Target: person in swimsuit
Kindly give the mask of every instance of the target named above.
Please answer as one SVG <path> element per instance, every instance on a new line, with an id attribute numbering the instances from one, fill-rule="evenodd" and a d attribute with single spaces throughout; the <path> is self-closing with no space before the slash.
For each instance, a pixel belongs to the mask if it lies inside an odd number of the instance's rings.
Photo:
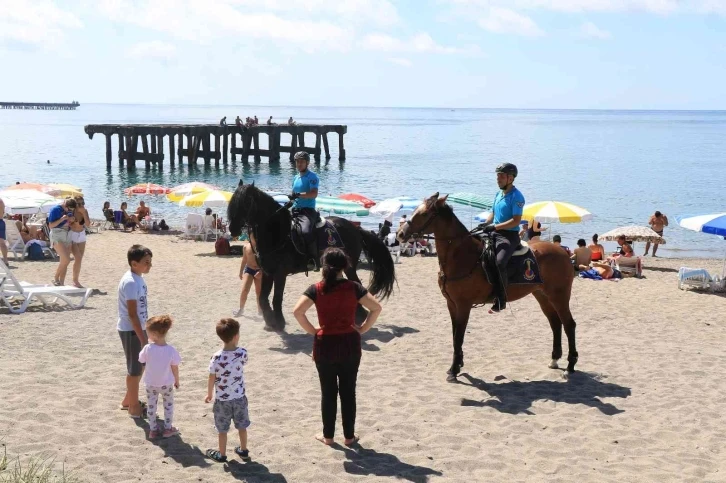
<path id="1" fill-rule="evenodd" d="M 604 279 L 618 278 L 622 278 L 622 275 L 619 270 L 612 268 L 608 263 L 596 262 L 591 262 L 590 266 Z"/>
<path id="2" fill-rule="evenodd" d="M 76 208 L 74 213 L 75 217 L 74 221 L 70 224 L 71 250 L 74 257 L 74 261 L 72 270 L 73 278 L 73 285 L 79 288 L 83 288 L 79 280 L 82 261 L 84 256 L 86 244 L 86 227 L 91 225 L 89 216 L 85 206 L 84 198 L 80 196 L 75 197 L 76 204 Z"/>
<path id="3" fill-rule="evenodd" d="M 527 240 L 530 242 L 536 242 L 541 241 L 540 237 L 542 232 L 546 230 L 546 228 L 543 228 L 540 222 L 533 220 L 532 224 L 528 224 L 527 231 Z"/>
<path id="4" fill-rule="evenodd" d="M 126 231 L 126 228 L 132 228 L 132 232 L 137 228 L 138 222 L 136 215 L 130 215 L 126 212 L 127 206 L 128 206 L 126 202 L 123 202 L 120 207 L 120 211 L 122 211 L 122 222 L 124 231 Z"/>
<path id="5" fill-rule="evenodd" d="M 72 244 L 70 230 L 70 226 L 75 220 L 76 200 L 69 198 L 64 201 L 50 210 L 47 220 L 50 231 L 50 241 L 51 245 L 55 250 L 59 257 L 59 264 L 55 273 L 53 281 L 53 285 L 60 286 L 64 285 L 68 266 L 70 264 L 71 246 Z"/>
<path id="6" fill-rule="evenodd" d="M 591 250 L 587 247 L 584 239 L 579 239 L 577 243 L 578 247 L 574 251 L 570 258 L 573 262 L 573 265 L 576 272 L 587 270 L 589 269 L 589 265 L 592 260 L 592 254 Z"/>
<path id="7" fill-rule="evenodd" d="M 261 314 L 261 309 L 259 303 L 259 295 L 261 291 L 262 272 L 257 262 L 253 248 L 251 243 L 245 243 L 243 246 L 243 255 L 241 263 L 239 277 L 242 281 L 242 288 L 240 296 L 239 309 L 233 312 L 234 317 L 238 317 L 243 316 L 246 302 L 252 285 L 254 282 L 258 310 L 258 314 Z"/>
<path id="8" fill-rule="evenodd" d="M 598 234 L 594 234 L 592 238 L 592 243 L 586 248 L 589 248 L 592 254 L 592 261 L 598 261 L 603 260 L 606 256 L 604 247 L 598 243 Z"/>
<path id="9" fill-rule="evenodd" d="M 663 236 L 664 227 L 669 225 L 667 216 L 663 214 L 659 211 L 655 211 L 654 215 L 651 216 L 648 223 L 651 227 L 659 236 Z M 643 256 L 648 256 L 651 244 L 652 243 L 648 242 L 646 244 L 645 252 Z M 658 242 L 654 242 L 653 251 L 652 257 L 655 257 L 659 244 Z"/>

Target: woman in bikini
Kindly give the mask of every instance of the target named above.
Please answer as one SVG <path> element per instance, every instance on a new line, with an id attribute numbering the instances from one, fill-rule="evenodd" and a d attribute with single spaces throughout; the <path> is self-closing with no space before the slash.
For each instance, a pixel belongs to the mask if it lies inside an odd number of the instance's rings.
<path id="1" fill-rule="evenodd" d="M 122 211 L 122 218 L 123 230 L 126 231 L 126 228 L 132 228 L 132 232 L 137 228 L 138 222 L 136 215 L 129 215 L 126 211 L 128 206 L 126 202 L 123 202 L 120 207 L 120 211 Z"/>
<path id="2" fill-rule="evenodd" d="M 592 261 L 600 261 L 606 258 L 605 251 L 604 247 L 598 243 L 598 234 L 594 234 L 592 238 L 592 243 L 588 247 L 592 253 Z"/>
<path id="3" fill-rule="evenodd" d="M 71 250 L 74 257 L 74 261 L 72 270 L 73 278 L 73 285 L 79 288 L 83 288 L 79 280 L 82 261 L 84 256 L 86 244 L 86 227 L 90 226 L 91 222 L 82 196 L 75 197 L 76 204 L 76 208 L 74 213 L 75 217 L 74 221 L 70 224 Z"/>
<path id="4" fill-rule="evenodd" d="M 254 283 L 257 303 L 257 312 L 261 315 L 261 309 L 259 303 L 259 295 L 261 291 L 261 285 L 262 273 L 256 259 L 254 251 L 251 243 L 252 237 L 249 243 L 243 244 L 243 254 L 239 276 L 242 281 L 242 288 L 240 296 L 239 309 L 233 312 L 234 317 L 239 317 L 243 315 L 246 303 L 252 284 Z"/>

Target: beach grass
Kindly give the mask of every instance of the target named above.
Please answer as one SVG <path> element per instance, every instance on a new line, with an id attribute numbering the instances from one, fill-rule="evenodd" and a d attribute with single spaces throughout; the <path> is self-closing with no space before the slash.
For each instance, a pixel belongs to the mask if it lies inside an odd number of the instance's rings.
<path id="1" fill-rule="evenodd" d="M 0 459 L 0 483 L 82 483 L 83 481 L 72 472 L 67 472 L 63 463 L 59 471 L 55 469 L 56 463 L 54 456 L 44 455 L 40 455 L 32 456 L 23 462 L 18 456 L 13 459 L 9 459 L 7 453 L 7 449 L 3 444 L 3 455 Z"/>

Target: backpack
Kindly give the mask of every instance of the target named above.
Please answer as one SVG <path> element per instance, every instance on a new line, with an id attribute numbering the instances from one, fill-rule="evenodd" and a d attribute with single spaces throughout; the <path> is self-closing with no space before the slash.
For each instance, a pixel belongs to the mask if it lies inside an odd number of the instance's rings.
<path id="1" fill-rule="evenodd" d="M 37 243 L 31 243 L 27 249 L 27 259 L 36 261 L 40 260 L 44 260 L 44 254 L 41 246 Z"/>
<path id="2" fill-rule="evenodd" d="M 230 245 L 229 241 L 225 238 L 219 238 L 215 243 L 215 252 L 217 256 L 224 255 L 230 255 Z"/>

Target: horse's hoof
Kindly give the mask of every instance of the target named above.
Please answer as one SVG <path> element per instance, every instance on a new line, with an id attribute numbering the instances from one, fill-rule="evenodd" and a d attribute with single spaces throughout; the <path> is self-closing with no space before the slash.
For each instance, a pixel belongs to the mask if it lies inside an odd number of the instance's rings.
<path id="1" fill-rule="evenodd" d="M 446 377 L 447 382 L 458 382 L 457 375 L 451 373 L 447 373 L 447 379 Z"/>
<path id="2" fill-rule="evenodd" d="M 574 371 L 573 371 L 566 370 L 562 372 L 562 378 L 567 381 L 568 380 L 569 380 Z"/>
<path id="3" fill-rule="evenodd" d="M 548 366 L 548 368 L 553 369 L 557 369 L 559 368 L 557 359 L 552 359 Z"/>

